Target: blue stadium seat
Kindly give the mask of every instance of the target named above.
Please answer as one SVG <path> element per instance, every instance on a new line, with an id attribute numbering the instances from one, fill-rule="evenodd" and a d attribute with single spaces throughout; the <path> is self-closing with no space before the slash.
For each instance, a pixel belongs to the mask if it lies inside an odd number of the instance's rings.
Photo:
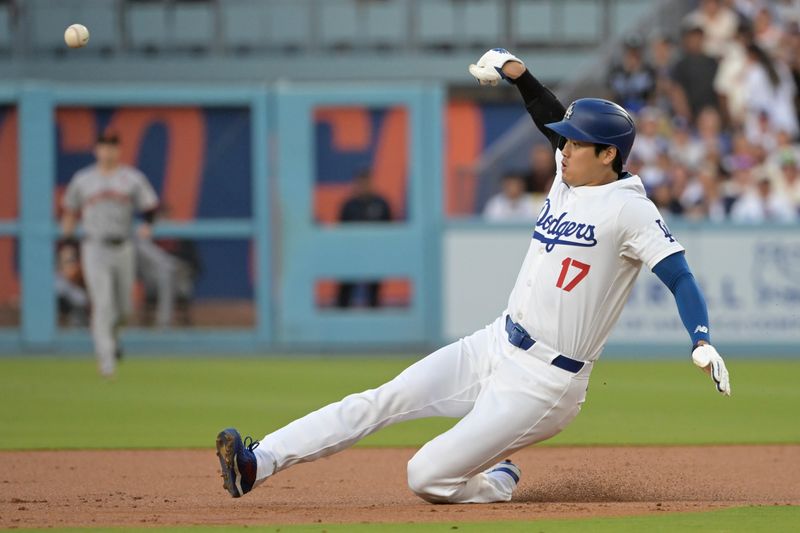
<path id="1" fill-rule="evenodd" d="M 514 35 L 515 41 L 519 43 L 534 43 L 549 42 L 555 37 L 552 30 L 553 22 L 553 9 L 552 2 L 548 0 L 540 0 L 524 1 L 520 0 L 514 6 L 512 30 Z"/>
<path id="2" fill-rule="evenodd" d="M 293 49 L 297 50 L 307 47 L 309 42 L 313 40 L 311 29 L 311 5 L 305 0 L 273 0 L 262 4 L 266 12 L 269 44 L 273 47 L 284 49 Z"/>
<path id="3" fill-rule="evenodd" d="M 13 36 L 11 20 L 11 13 L 10 6 L 5 4 L 0 4 L 0 53 L 5 53 L 11 51 L 13 40 Z"/>
<path id="4" fill-rule="evenodd" d="M 177 2 L 174 7 L 174 25 L 172 34 L 174 46 L 183 49 L 208 49 L 213 41 L 215 34 L 213 5 L 209 2 L 197 2 L 187 3 Z"/>
<path id="5" fill-rule="evenodd" d="M 406 44 L 406 38 L 408 34 L 408 11 L 406 2 L 369 2 L 362 4 L 366 16 L 364 17 L 366 34 L 365 38 L 368 44 L 381 47 L 401 47 Z"/>
<path id="6" fill-rule="evenodd" d="M 159 50 L 165 47 L 169 33 L 167 23 L 167 5 L 159 2 L 152 3 L 129 3 L 126 15 L 127 28 L 130 44 L 134 49 Z"/>
<path id="7" fill-rule="evenodd" d="M 468 44 L 489 46 L 497 44 L 506 40 L 502 34 L 502 22 L 501 6 L 499 2 L 492 0 L 467 0 L 462 2 L 464 11 L 463 20 L 463 27 L 460 33 L 462 37 Z"/>
<path id="8" fill-rule="evenodd" d="M 358 12 L 356 0 L 342 0 L 335 2 L 321 2 L 318 17 L 320 24 L 320 44 L 325 47 L 354 47 L 359 44 L 361 33 L 358 26 Z"/>
<path id="9" fill-rule="evenodd" d="M 90 51 L 108 52 L 118 48 L 121 43 L 121 35 L 118 16 L 118 2 L 103 0 L 83 0 L 80 4 L 77 12 L 75 21 L 85 25 L 90 31 L 90 46 L 85 50 Z"/>
<path id="10" fill-rule="evenodd" d="M 458 34 L 456 18 L 456 5 L 450 0 L 429 0 L 418 4 L 418 35 L 420 44 L 424 46 L 438 46 L 453 45 Z"/>
<path id="11" fill-rule="evenodd" d="M 44 0 L 29 0 L 25 5 L 25 15 L 30 26 L 30 47 L 36 51 L 65 51 L 64 31 L 70 24 L 78 22 L 77 17 L 78 5 L 74 2 L 61 2 L 55 3 Z"/>
<path id="12" fill-rule="evenodd" d="M 221 4 L 222 29 L 226 47 L 241 50 L 261 49 L 265 46 L 267 30 L 265 11 L 262 5 L 250 0 L 227 0 Z"/>
<path id="13" fill-rule="evenodd" d="M 563 11 L 561 32 L 564 41 L 581 42 L 592 42 L 601 40 L 602 36 L 600 31 L 603 15 L 602 11 L 603 7 L 594 0 L 564 0 L 561 4 Z"/>

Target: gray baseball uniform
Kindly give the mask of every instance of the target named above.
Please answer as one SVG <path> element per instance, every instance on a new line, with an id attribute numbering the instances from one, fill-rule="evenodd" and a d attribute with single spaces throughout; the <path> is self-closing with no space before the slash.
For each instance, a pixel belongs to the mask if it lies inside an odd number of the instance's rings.
<path id="1" fill-rule="evenodd" d="M 129 166 L 119 166 L 109 175 L 102 174 L 95 164 L 76 172 L 67 188 L 62 202 L 65 209 L 81 212 L 84 231 L 84 240 L 82 246 L 82 265 L 92 305 L 91 329 L 100 371 L 104 376 L 113 374 L 115 367 L 115 354 L 118 348 L 117 333 L 118 327 L 131 312 L 131 294 L 135 272 L 134 247 L 131 242 L 133 216 L 136 211 L 150 211 L 158 205 L 158 199 L 151 185 L 141 172 Z"/>

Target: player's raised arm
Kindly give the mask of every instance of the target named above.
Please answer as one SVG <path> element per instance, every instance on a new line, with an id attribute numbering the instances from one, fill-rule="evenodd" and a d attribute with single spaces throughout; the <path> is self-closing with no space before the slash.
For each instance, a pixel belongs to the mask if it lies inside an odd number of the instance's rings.
<path id="1" fill-rule="evenodd" d="M 485 53 L 476 64 L 470 65 L 469 72 L 483 85 L 497 85 L 500 79 L 505 79 L 518 88 L 524 100 L 527 110 L 537 127 L 549 140 L 554 150 L 561 147 L 562 137 L 551 129 L 546 128 L 545 124 L 561 121 L 566 111 L 565 107 L 549 89 L 539 82 L 526 67 L 523 62 L 503 48 L 495 48 Z"/>

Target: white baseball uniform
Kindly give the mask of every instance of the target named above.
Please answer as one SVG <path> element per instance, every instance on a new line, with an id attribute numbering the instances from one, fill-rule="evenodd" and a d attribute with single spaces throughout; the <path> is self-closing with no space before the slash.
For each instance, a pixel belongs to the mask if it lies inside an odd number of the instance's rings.
<path id="1" fill-rule="evenodd" d="M 82 266 L 92 304 L 91 329 L 100 372 L 104 375 L 113 375 L 115 366 L 115 353 L 118 348 L 117 327 L 131 312 L 131 295 L 135 272 L 134 246 L 130 241 L 134 211 L 148 211 L 156 208 L 158 203 L 156 194 L 144 175 L 134 167 L 120 166 L 109 175 L 103 174 L 94 164 L 77 172 L 67 187 L 63 200 L 64 207 L 72 211 L 81 211 L 85 237 L 81 247 Z"/>
<path id="2" fill-rule="evenodd" d="M 422 447 L 408 464 L 408 483 L 413 492 L 431 502 L 480 503 L 510 500 L 513 487 L 502 477 L 485 473 L 486 468 L 519 449 L 558 434 L 578 413 L 587 391 L 589 375 L 628 296 L 643 262 L 651 268 L 660 260 L 683 249 L 670 234 L 654 204 L 647 199 L 640 177 L 628 175 L 608 185 L 570 188 L 562 181 L 560 171 L 561 152 L 556 150 L 557 176 L 537 220 L 534 235 L 505 312 L 488 327 L 441 349 L 409 367 L 396 378 L 378 388 L 353 395 L 310 414 L 266 436 L 254 451 L 258 460 L 257 483 L 295 463 L 309 461 L 340 451 L 380 428 L 400 421 L 433 416 L 460 417 L 458 424 Z M 527 351 L 510 344 L 506 324 L 509 316 L 526 330 L 536 342 Z M 566 356 L 582 367 L 574 373 L 555 365 L 555 359 Z"/>

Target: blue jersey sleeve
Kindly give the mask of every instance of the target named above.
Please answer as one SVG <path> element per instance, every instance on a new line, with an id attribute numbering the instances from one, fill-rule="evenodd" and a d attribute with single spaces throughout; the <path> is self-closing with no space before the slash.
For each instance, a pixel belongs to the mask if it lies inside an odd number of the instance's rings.
<path id="1" fill-rule="evenodd" d="M 699 287 L 687 264 L 683 251 L 668 256 L 656 264 L 653 271 L 674 295 L 680 317 L 690 336 L 694 346 L 701 340 L 710 343 L 708 312 L 705 300 Z"/>

